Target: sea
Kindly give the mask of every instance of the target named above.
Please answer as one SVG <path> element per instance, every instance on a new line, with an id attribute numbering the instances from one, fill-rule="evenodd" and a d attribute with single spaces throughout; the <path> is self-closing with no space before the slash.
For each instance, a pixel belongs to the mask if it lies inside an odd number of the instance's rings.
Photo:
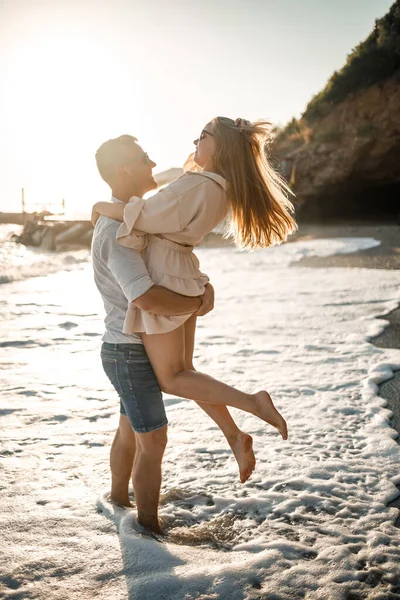
<path id="1" fill-rule="evenodd" d="M 1 544 L 0 597 L 6 599 L 253 600 L 291 600 L 295 599 L 340 600 L 400 598 L 400 531 L 395 525 L 399 511 L 387 504 L 400 494 L 400 449 L 385 400 L 378 395 L 378 386 L 400 368 L 400 351 L 375 347 L 371 340 L 387 326 L 385 315 L 400 304 L 400 271 L 350 268 L 308 268 L 295 265 L 301 257 L 350 253 L 380 244 L 374 238 L 343 238 L 300 241 L 248 254 L 230 247 L 199 248 L 196 252 L 216 291 L 215 311 L 198 320 L 195 367 L 247 392 L 267 389 L 289 424 L 289 441 L 283 441 L 274 429 L 247 413 L 231 409 L 239 427 L 253 436 L 257 465 L 250 480 L 242 485 L 228 445 L 216 426 L 192 401 L 165 395 L 170 435 L 163 465 L 161 514 L 169 524 L 168 535 L 161 538 L 144 537 L 134 527 L 134 511 L 110 504 L 109 450 L 118 422 L 119 401 L 102 369 L 99 356 L 105 311 L 93 281 L 89 250 L 53 254 L 16 244 L 10 235 L 19 233 L 16 225 L 1 225 L 0 230 L 0 372 L 1 376 L 0 439 L 0 520 Z"/>

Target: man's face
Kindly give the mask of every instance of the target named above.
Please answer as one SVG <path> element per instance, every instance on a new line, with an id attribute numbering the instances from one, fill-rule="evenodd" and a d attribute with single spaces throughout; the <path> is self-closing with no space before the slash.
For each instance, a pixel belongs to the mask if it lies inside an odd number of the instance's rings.
<path id="1" fill-rule="evenodd" d="M 156 188 L 157 184 L 152 175 L 152 170 L 156 165 L 156 163 L 152 161 L 139 145 L 135 145 L 134 149 L 130 152 L 130 156 L 126 164 L 118 169 L 118 175 L 121 181 L 128 191 L 132 188 L 132 195 L 137 195 L 138 189 L 142 195 L 149 191 Z"/>

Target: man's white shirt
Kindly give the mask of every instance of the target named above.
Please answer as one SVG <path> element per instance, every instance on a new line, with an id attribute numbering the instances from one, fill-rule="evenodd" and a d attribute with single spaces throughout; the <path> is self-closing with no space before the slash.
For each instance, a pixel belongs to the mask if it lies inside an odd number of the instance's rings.
<path id="1" fill-rule="evenodd" d="M 116 240 L 116 235 L 120 222 L 100 215 L 95 226 L 92 243 L 92 260 L 95 283 L 102 297 L 106 313 L 105 322 L 105 333 L 102 340 L 109 343 L 142 343 L 140 335 L 122 333 L 125 315 L 128 308 L 128 304 L 149 290 L 154 284 L 149 275 L 142 257 L 139 252 L 119 245 Z M 118 199 L 112 198 L 113 202 L 120 202 Z"/>

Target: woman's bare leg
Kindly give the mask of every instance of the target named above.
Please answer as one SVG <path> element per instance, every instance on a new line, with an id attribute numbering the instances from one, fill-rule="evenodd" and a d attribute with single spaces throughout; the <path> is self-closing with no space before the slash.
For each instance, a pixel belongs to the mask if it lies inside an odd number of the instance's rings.
<path id="1" fill-rule="evenodd" d="M 143 343 L 161 388 L 165 392 L 204 403 L 226 405 L 241 409 L 256 416 L 275 427 L 280 433 L 283 439 L 287 439 L 287 429 L 286 422 L 275 407 L 267 391 L 261 391 L 255 394 L 247 394 L 225 384 L 203 373 L 186 369 L 185 350 L 185 329 L 183 325 L 170 332 L 162 334 L 142 334 Z"/>
<path id="2" fill-rule="evenodd" d="M 240 478 L 242 483 L 248 480 L 254 470 L 256 462 L 253 450 L 253 441 L 251 436 L 238 428 L 226 406 L 219 404 L 211 404 L 196 402 L 206 413 L 220 428 L 232 450 L 239 467 Z M 195 370 L 193 363 L 193 358 L 196 323 L 196 317 L 194 316 L 185 322 L 185 361 L 187 370 Z"/>

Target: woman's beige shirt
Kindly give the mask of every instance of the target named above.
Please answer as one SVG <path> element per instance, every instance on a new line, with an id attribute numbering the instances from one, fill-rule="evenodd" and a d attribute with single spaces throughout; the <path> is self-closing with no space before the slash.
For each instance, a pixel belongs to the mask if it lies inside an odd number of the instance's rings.
<path id="1" fill-rule="evenodd" d="M 208 280 L 207 276 L 201 273 L 198 260 L 192 248 L 199 244 L 207 234 L 223 220 L 227 213 L 227 184 L 224 178 L 216 174 L 208 172 L 193 173 L 188 172 L 147 200 L 134 196 L 125 207 L 124 220 L 117 232 L 117 241 L 122 245 L 141 251 L 150 275 L 155 284 L 163 286 L 178 293 L 189 296 L 201 295 Z M 155 315 L 130 306 L 124 324 L 124 333 L 132 333 L 145 332 L 150 334 L 167 332 L 177 328 L 189 318 L 192 314 L 170 317 Z"/>

